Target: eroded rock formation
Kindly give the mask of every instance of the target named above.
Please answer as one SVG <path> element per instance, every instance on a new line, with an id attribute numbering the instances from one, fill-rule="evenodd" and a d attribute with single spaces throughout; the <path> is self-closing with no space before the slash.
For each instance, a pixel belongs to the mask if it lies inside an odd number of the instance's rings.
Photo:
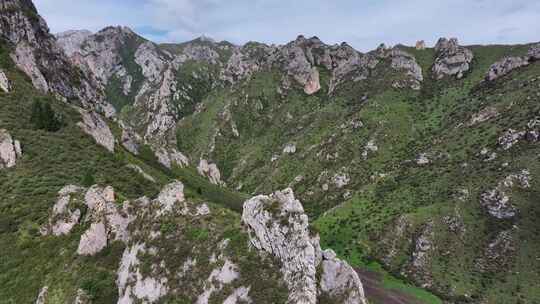
<path id="1" fill-rule="evenodd" d="M 291 189 L 276 192 L 269 196 L 261 195 L 248 200 L 244 205 L 242 219 L 249 229 L 253 246 L 259 250 L 271 254 L 281 262 L 281 270 L 289 289 L 288 303 L 296 303 L 313 304 L 317 303 L 317 295 L 321 291 L 339 299 L 344 299 L 344 303 L 366 303 L 362 285 L 356 273 L 347 263 L 337 259 L 332 251 L 321 251 L 318 236 L 312 235 L 309 231 L 308 217 L 304 212 L 302 205 L 295 197 Z M 321 283 L 317 277 L 317 267 L 322 263 L 322 270 Z"/>

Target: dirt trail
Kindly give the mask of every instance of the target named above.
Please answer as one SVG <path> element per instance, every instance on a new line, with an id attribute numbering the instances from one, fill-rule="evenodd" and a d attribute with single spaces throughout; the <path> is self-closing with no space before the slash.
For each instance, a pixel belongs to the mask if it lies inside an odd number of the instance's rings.
<path id="1" fill-rule="evenodd" d="M 363 284 L 364 290 L 369 301 L 375 304 L 424 304 L 414 297 L 398 290 L 385 289 L 383 286 L 383 280 L 382 276 L 378 273 L 367 270 L 359 269 L 355 269 L 357 272 Z"/>

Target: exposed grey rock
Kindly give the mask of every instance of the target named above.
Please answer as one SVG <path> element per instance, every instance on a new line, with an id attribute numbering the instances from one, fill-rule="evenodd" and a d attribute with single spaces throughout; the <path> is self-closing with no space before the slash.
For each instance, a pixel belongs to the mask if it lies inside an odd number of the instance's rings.
<path id="1" fill-rule="evenodd" d="M 145 172 L 144 171 L 140 166 L 132 164 L 128 164 L 127 167 L 133 170 L 142 176 L 147 180 L 153 183 L 156 183 L 156 180 L 150 175 Z"/>
<path id="2" fill-rule="evenodd" d="M 72 56 L 76 52 L 80 52 L 82 44 L 87 38 L 93 34 L 91 31 L 85 30 L 71 30 L 55 34 L 56 38 L 57 38 L 58 44 L 64 51 L 68 56 Z"/>
<path id="3" fill-rule="evenodd" d="M 313 67 L 308 77 L 304 88 L 304 92 L 308 95 L 312 95 L 318 92 L 321 88 L 319 72 L 317 68 Z"/>
<path id="4" fill-rule="evenodd" d="M 224 185 L 224 184 L 221 180 L 221 174 L 216 164 L 214 163 L 210 163 L 206 160 L 205 159 L 201 159 L 197 168 L 199 174 L 203 176 L 208 178 L 208 179 L 212 184 L 219 185 Z"/>
<path id="5" fill-rule="evenodd" d="M 335 253 L 331 250 L 327 250 L 323 252 L 322 271 L 320 282 L 320 288 L 322 292 L 327 293 L 331 296 L 337 299 L 344 299 L 339 303 L 347 304 L 366 303 L 366 299 L 364 293 L 363 288 L 359 288 L 362 284 L 355 270 L 347 263 L 337 258 Z"/>
<path id="6" fill-rule="evenodd" d="M 48 296 L 48 286 L 44 286 L 40 291 L 36 300 L 35 304 L 45 304 L 47 300 Z"/>
<path id="7" fill-rule="evenodd" d="M 176 204 L 181 203 L 185 201 L 184 192 L 184 185 L 180 182 L 177 181 L 172 183 L 165 186 L 162 190 L 158 196 L 156 200 L 160 206 L 160 210 L 159 214 L 162 214 L 166 212 L 170 212 Z"/>
<path id="8" fill-rule="evenodd" d="M 463 77 L 465 72 L 466 72 L 470 69 L 470 65 L 474 57 L 472 51 L 459 45 L 457 39 L 453 38 L 449 40 L 445 38 L 440 38 L 435 47 L 437 55 L 433 69 L 433 73 L 436 79 L 441 79 L 447 76 L 454 76 L 459 79 Z"/>
<path id="9" fill-rule="evenodd" d="M 250 229 L 252 243 L 257 249 L 274 255 L 282 264 L 282 272 L 289 289 L 289 298 L 288 303 L 316 303 L 317 299 L 316 266 L 316 252 L 308 232 L 308 219 L 300 202 L 295 199 L 291 189 L 281 192 L 277 192 L 270 196 L 257 196 L 245 202 L 242 218 Z M 287 219 L 288 225 L 281 225 L 279 218 Z M 276 214 L 271 214 L 272 205 L 276 205 Z"/>
<path id="10" fill-rule="evenodd" d="M 529 49 L 528 53 L 528 57 L 531 59 L 529 60 L 540 60 L 540 43 L 534 45 Z"/>
<path id="11" fill-rule="evenodd" d="M 169 290 L 167 278 L 158 278 L 151 276 L 143 277 L 140 270 L 141 262 L 138 258 L 138 254 L 143 254 L 148 251 L 146 244 L 137 243 L 127 247 L 126 248 L 123 254 L 118 271 L 117 282 L 119 297 L 118 304 L 129 304 L 141 302 L 146 303 L 154 303 L 167 294 Z"/>
<path id="12" fill-rule="evenodd" d="M 10 92 L 11 88 L 11 86 L 10 82 L 5 73 L 1 68 L 0 71 L 0 89 L 6 93 Z"/>
<path id="13" fill-rule="evenodd" d="M 426 49 L 426 44 L 424 40 L 421 40 L 416 42 L 415 47 L 418 50 L 422 50 Z"/>
<path id="14" fill-rule="evenodd" d="M 350 183 L 351 179 L 349 175 L 346 173 L 338 173 L 333 176 L 332 180 L 335 185 L 338 189 L 340 189 L 346 186 Z"/>
<path id="15" fill-rule="evenodd" d="M 475 262 L 476 268 L 481 272 L 492 272 L 499 273 L 510 268 L 512 265 L 513 260 L 514 262 L 517 243 L 516 242 L 515 232 L 516 228 L 499 232 L 496 236 L 492 238 L 484 249 L 483 255 Z"/>
<path id="16" fill-rule="evenodd" d="M 328 294 L 335 296 L 345 296 L 346 303 L 366 303 L 362 285 L 356 273 L 346 262 L 340 261 L 329 251 L 324 256 L 321 250 L 318 236 L 310 236 L 308 219 L 300 202 L 295 199 L 291 188 L 268 196 L 263 195 L 257 196 L 245 202 L 242 218 L 249 230 L 252 245 L 259 250 L 271 254 L 280 261 L 282 274 L 289 289 L 288 303 L 296 303 L 313 304 L 317 303 L 318 285 L 316 271 L 318 265 L 323 262 L 322 271 L 321 290 Z"/>
<path id="17" fill-rule="evenodd" d="M 12 138 L 8 131 L 4 129 L 0 129 L 0 169 L 7 168 L 11 168 L 15 166 L 18 158 L 22 157 L 22 152 L 20 142 Z"/>
<path id="18" fill-rule="evenodd" d="M 405 87 L 409 87 L 415 90 L 419 90 L 421 88 L 421 84 L 424 79 L 422 73 L 422 69 L 416 61 L 415 57 L 408 53 L 398 48 L 394 48 L 390 51 L 391 65 L 393 69 L 400 70 L 404 70 L 409 77 L 406 82 L 400 81 L 394 83 L 394 87 L 401 88 Z"/>
<path id="19" fill-rule="evenodd" d="M 242 287 L 238 287 L 240 288 L 235 289 L 232 294 L 227 297 L 223 303 L 224 304 L 230 304 L 245 303 L 249 304 L 253 303 L 252 299 L 249 296 L 249 294 L 250 288 Z"/>
<path id="20" fill-rule="evenodd" d="M 378 147 L 376 144 L 376 143 L 375 139 L 372 139 L 368 141 L 364 148 L 362 155 L 364 159 L 367 159 L 368 155 L 371 153 L 377 152 L 379 148 Z"/>
<path id="21" fill-rule="evenodd" d="M 526 135 L 526 131 L 519 131 L 512 129 L 510 129 L 503 133 L 503 134 L 500 138 L 499 136 L 498 142 L 499 146 L 504 150 L 508 150 L 514 146 L 516 144 Z"/>
<path id="22" fill-rule="evenodd" d="M 73 303 L 74 304 L 91 304 L 91 297 L 82 289 L 78 289 L 77 292 L 76 297 Z"/>
<path id="23" fill-rule="evenodd" d="M 481 205 L 485 208 L 490 215 L 498 219 L 512 219 L 517 215 L 518 209 L 511 203 L 509 192 L 512 188 L 516 186 L 522 189 L 530 188 L 530 174 L 528 170 L 522 170 L 521 172 L 509 175 L 503 180 L 496 187 L 481 194 L 480 201 Z"/>
<path id="24" fill-rule="evenodd" d="M 85 189 L 72 185 L 67 185 L 59 191 L 57 201 L 53 207 L 52 212 L 49 218 L 48 224 L 47 224 L 41 228 L 41 234 L 46 235 L 51 234 L 55 236 L 65 235 L 69 234 L 74 227 L 78 224 L 81 216 L 81 211 L 77 209 L 72 210 L 69 205 L 76 196 L 81 194 Z"/>
<path id="25" fill-rule="evenodd" d="M 418 282 L 422 284 L 422 287 L 427 288 L 433 286 L 433 282 L 429 268 L 430 268 L 429 264 L 434 248 L 434 240 L 435 236 L 434 227 L 434 223 L 431 221 L 426 223 L 421 232 L 415 241 L 414 250 L 412 254 L 412 262 L 410 266 L 409 272 Z"/>
<path id="26" fill-rule="evenodd" d="M 81 114 L 83 121 L 78 123 L 78 126 L 81 127 L 84 132 L 93 137 L 96 142 L 100 145 L 106 148 L 109 152 L 113 153 L 116 140 L 113 135 L 106 122 L 101 118 L 99 114 L 93 111 L 87 111 L 80 109 L 79 111 Z"/>
<path id="27" fill-rule="evenodd" d="M 102 91 L 91 75 L 78 73 L 65 54 L 57 44 L 55 37 L 51 35 L 45 22 L 38 13 L 31 1 L 23 0 L 0 1 L 0 35 L 15 46 L 10 56 L 15 63 L 23 72 L 27 74 L 36 88 L 44 93 L 51 93 L 63 100 L 80 100 L 84 107 L 101 111 L 110 115 L 115 115 L 110 111 L 111 107 L 105 100 Z"/>
<path id="28" fill-rule="evenodd" d="M 529 65 L 528 59 L 521 57 L 506 57 L 491 66 L 486 76 L 486 81 L 493 81 L 503 76 L 508 74 L 512 71 L 518 68 Z"/>
<path id="29" fill-rule="evenodd" d="M 431 162 L 431 161 L 426 153 L 421 153 L 416 159 L 416 164 L 421 166 L 430 164 Z"/>
<path id="30" fill-rule="evenodd" d="M 90 227 L 81 237 L 77 251 L 78 255 L 94 255 L 99 252 L 106 247 L 107 243 L 107 234 L 105 225 L 102 221 L 97 223 L 92 223 Z"/>
<path id="31" fill-rule="evenodd" d="M 473 115 L 468 123 L 468 126 L 473 126 L 479 123 L 481 123 L 491 119 L 497 117 L 499 114 L 498 110 L 495 107 L 489 106 L 477 113 Z"/>
<path id="32" fill-rule="evenodd" d="M 297 149 L 296 144 L 292 143 L 289 143 L 284 147 L 283 152 L 285 154 L 292 154 L 296 153 Z"/>
<path id="33" fill-rule="evenodd" d="M 124 148 L 130 152 L 138 156 L 140 147 L 139 143 L 141 143 L 142 139 L 131 127 L 127 126 L 122 122 L 119 123 L 122 128 L 121 143 Z"/>
<path id="34" fill-rule="evenodd" d="M 239 274 L 237 270 L 238 266 L 231 262 L 230 260 L 226 259 L 222 267 L 213 270 L 206 281 L 208 287 L 197 299 L 196 304 L 208 304 L 210 297 L 213 293 L 222 289 L 225 284 L 229 284 L 235 280 L 239 278 Z"/>
<path id="35" fill-rule="evenodd" d="M 173 148 L 172 149 L 168 149 L 161 147 L 154 150 L 159 163 L 170 169 L 175 165 L 180 167 L 184 167 L 189 165 L 189 159 L 185 155 Z"/>

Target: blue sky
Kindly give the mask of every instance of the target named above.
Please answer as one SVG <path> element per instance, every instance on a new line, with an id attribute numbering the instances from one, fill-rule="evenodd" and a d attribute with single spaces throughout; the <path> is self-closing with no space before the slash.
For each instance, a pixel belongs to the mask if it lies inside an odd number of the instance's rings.
<path id="1" fill-rule="evenodd" d="M 126 25 L 147 38 L 157 42 L 182 42 L 204 35 L 220 40 L 226 40 L 238 44 L 253 41 L 281 44 L 292 40 L 298 35 L 317 36 L 327 43 L 339 43 L 345 41 L 361 51 L 374 49 L 381 43 L 392 45 L 399 43 L 412 44 L 421 38 L 432 45 L 440 36 L 458 37 L 463 44 L 519 43 L 540 41 L 540 0 L 534 0 L 285 0 L 87 0 L 83 1 L 63 0 L 34 0 L 39 12 L 47 21 L 52 31 L 56 32 L 72 29 L 87 29 L 95 31 L 109 25 Z"/>

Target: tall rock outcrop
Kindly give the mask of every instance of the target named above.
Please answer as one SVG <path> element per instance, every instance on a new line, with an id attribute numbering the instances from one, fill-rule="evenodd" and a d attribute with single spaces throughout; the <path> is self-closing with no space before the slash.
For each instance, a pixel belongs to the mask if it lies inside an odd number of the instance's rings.
<path id="1" fill-rule="evenodd" d="M 333 298 L 348 304 L 359 303 L 366 303 L 363 287 L 357 274 L 347 263 L 336 258 L 336 254 L 329 250 L 323 252 L 320 247 L 318 236 L 310 234 L 308 218 L 300 202 L 296 200 L 291 189 L 287 189 L 268 196 L 263 195 L 257 196 L 245 202 L 242 219 L 248 228 L 251 236 L 251 242 L 256 249 L 272 255 L 280 261 L 282 274 L 289 289 L 288 303 L 316 304 L 318 295 L 322 292 Z M 317 271 L 319 265 L 322 271 L 319 282 Z"/>
<path id="2" fill-rule="evenodd" d="M 8 131 L 4 129 L 0 129 L 0 169 L 7 168 L 11 168 L 15 166 L 18 158 L 22 157 L 22 151 L 20 142 L 16 140 L 13 140 L 12 136 L 8 132 Z"/>
<path id="3" fill-rule="evenodd" d="M 10 55 L 17 67 L 27 74 L 36 88 L 44 93 L 53 93 L 59 98 L 69 101 L 77 99 L 87 108 L 96 109 L 111 117 L 115 114 L 114 110 L 105 99 L 103 94 L 92 75 L 85 74 L 71 64 L 62 50 L 57 44 L 55 37 L 49 33 L 49 29 L 45 21 L 39 15 L 31 0 L 1 0 L 0 5 L 0 35 L 13 45 L 14 49 Z"/>
<path id="4" fill-rule="evenodd" d="M 450 39 L 442 38 L 436 43 L 435 49 L 437 52 L 437 57 L 434 65 L 432 69 L 435 78 L 439 80 L 447 76 L 454 76 L 460 80 L 470 68 L 471 63 L 474 57 L 473 53 L 468 49 L 459 45 L 458 41 L 455 37 Z"/>
<path id="5" fill-rule="evenodd" d="M 11 89 L 11 85 L 9 80 L 5 73 L 1 68 L 0 71 L 0 89 L 6 93 L 8 93 Z"/>

